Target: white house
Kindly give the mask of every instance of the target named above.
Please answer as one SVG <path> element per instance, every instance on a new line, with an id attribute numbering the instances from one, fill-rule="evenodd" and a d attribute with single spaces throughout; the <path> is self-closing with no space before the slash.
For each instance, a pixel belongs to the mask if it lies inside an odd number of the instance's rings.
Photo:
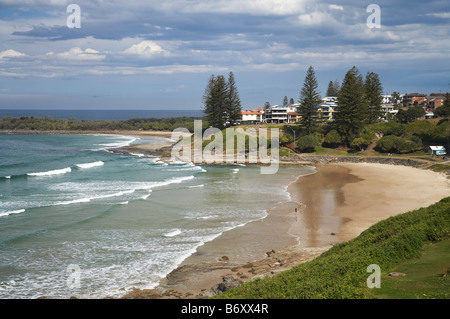
<path id="1" fill-rule="evenodd" d="M 262 122 L 264 113 L 264 109 L 260 108 L 262 109 L 255 109 L 247 111 L 241 111 L 242 121 L 243 123 L 248 124 L 257 124 Z"/>

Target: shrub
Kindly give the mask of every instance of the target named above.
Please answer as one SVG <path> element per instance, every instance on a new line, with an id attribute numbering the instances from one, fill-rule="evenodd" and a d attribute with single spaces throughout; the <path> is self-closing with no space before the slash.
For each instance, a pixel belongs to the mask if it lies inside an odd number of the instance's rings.
<path id="1" fill-rule="evenodd" d="M 297 142 L 297 146 L 300 151 L 307 152 L 313 152 L 315 149 L 315 147 L 319 146 L 321 143 L 322 138 L 320 134 L 316 133 L 308 135 L 307 135 L 300 138 Z"/>
<path id="2" fill-rule="evenodd" d="M 342 143 L 342 138 L 338 132 L 336 131 L 338 130 L 332 130 L 326 134 L 324 141 L 324 143 L 332 147 L 336 147 L 338 145 Z"/>
<path id="3" fill-rule="evenodd" d="M 286 145 L 292 143 L 294 140 L 292 136 L 288 134 L 286 134 L 286 133 L 282 135 L 280 139 L 280 144 L 282 145 Z"/>
<path id="4" fill-rule="evenodd" d="M 391 122 L 392 123 L 387 129 L 386 128 L 385 135 L 389 135 L 402 136 L 405 134 L 406 130 L 405 126 L 403 124 L 395 122 Z"/>
<path id="5" fill-rule="evenodd" d="M 393 135 L 389 135 L 381 138 L 377 143 L 376 147 L 378 151 L 383 152 L 402 153 L 406 153 L 411 152 L 418 149 L 420 146 L 414 142 L 407 140 L 404 138 Z"/>

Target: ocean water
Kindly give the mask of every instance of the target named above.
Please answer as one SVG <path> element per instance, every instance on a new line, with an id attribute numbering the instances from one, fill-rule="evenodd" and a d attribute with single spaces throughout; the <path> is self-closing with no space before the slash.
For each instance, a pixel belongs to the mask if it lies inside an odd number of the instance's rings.
<path id="1" fill-rule="evenodd" d="M 72 296 L 87 298 L 117 297 L 134 288 L 154 288 L 159 281 L 199 247 L 228 230 L 265 217 L 269 208 L 289 198 L 286 181 L 294 181 L 297 176 L 310 173 L 310 168 L 281 167 L 276 175 L 261 175 L 258 166 L 202 166 L 181 162 L 163 163 L 158 158 L 113 153 L 107 149 L 138 143 L 157 143 L 168 139 L 157 137 L 145 137 L 110 135 L 24 135 L 0 134 L 0 298 L 36 298 L 44 296 L 55 298 L 68 298 Z"/>

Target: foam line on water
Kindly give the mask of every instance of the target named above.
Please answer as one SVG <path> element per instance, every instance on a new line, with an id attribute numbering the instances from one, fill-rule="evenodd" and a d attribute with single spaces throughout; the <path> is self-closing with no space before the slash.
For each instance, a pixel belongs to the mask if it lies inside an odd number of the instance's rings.
<path id="1" fill-rule="evenodd" d="M 9 216 L 7 215 L 15 214 L 19 214 L 25 212 L 25 209 L 21 209 L 19 210 L 10 211 L 2 212 L 0 213 L 0 217 Z"/>
<path id="2" fill-rule="evenodd" d="M 83 169 L 87 169 L 95 167 L 102 166 L 104 165 L 104 162 L 102 161 L 96 161 L 98 162 L 86 163 L 80 164 L 76 164 L 77 167 Z"/>
<path id="3" fill-rule="evenodd" d="M 29 173 L 26 175 L 31 176 L 38 177 L 49 176 L 65 174 L 70 172 L 73 170 L 69 167 L 62 169 L 52 170 L 44 172 L 39 172 Z"/>

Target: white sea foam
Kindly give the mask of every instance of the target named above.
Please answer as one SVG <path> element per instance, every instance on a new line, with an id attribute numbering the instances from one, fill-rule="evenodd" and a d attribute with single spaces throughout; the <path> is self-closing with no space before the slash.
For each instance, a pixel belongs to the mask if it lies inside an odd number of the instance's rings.
<path id="1" fill-rule="evenodd" d="M 121 140 L 110 143 L 97 144 L 97 146 L 100 146 L 100 148 L 92 149 L 95 151 L 108 151 L 108 149 L 124 147 L 131 145 L 134 142 L 141 138 L 129 136 L 120 136 L 110 135 L 115 139 L 121 139 Z"/>
<path id="2" fill-rule="evenodd" d="M 141 199 L 146 200 L 151 194 L 153 188 L 167 186 L 173 184 L 177 184 L 194 178 L 194 176 L 190 176 L 176 177 L 158 182 L 146 182 L 124 183 L 112 184 L 109 182 L 83 183 L 78 183 L 68 182 L 49 186 L 49 189 L 65 192 L 70 191 L 73 193 L 78 193 L 79 198 L 69 200 L 65 200 L 45 204 L 51 206 L 68 205 L 82 203 L 87 203 L 95 200 L 99 200 L 116 197 L 119 197 L 132 194 L 136 192 L 140 191 L 134 198 L 126 197 L 126 199 Z M 142 196 L 142 191 L 148 192 Z M 105 190 L 109 192 L 105 194 Z M 127 190 L 120 190 L 125 188 Z M 97 194 L 92 196 L 91 194 Z"/>
<path id="3" fill-rule="evenodd" d="M 2 212 L 0 213 L 0 217 L 7 216 L 13 214 L 19 214 L 25 212 L 25 209 L 22 209 L 18 210 L 10 211 Z"/>
<path id="4" fill-rule="evenodd" d="M 152 184 L 151 184 L 148 186 L 150 189 L 155 187 L 166 186 L 172 184 L 181 183 L 185 181 L 190 180 L 196 178 L 192 175 L 190 176 L 178 177 L 170 179 L 160 182 L 155 182 Z"/>
<path id="5" fill-rule="evenodd" d="M 187 166 L 183 166 L 180 168 L 169 169 L 166 171 L 173 171 L 171 172 L 180 171 L 198 171 L 205 172 L 207 171 L 202 168 L 203 167 L 197 166 L 185 165 Z"/>
<path id="6" fill-rule="evenodd" d="M 117 148 L 124 147 L 130 145 L 134 142 L 140 138 L 135 137 L 131 137 L 123 136 L 121 138 L 126 140 L 124 141 L 118 141 L 111 143 L 99 144 L 97 145 L 102 146 L 108 148 Z"/>
<path id="7" fill-rule="evenodd" d="M 96 167 L 104 165 L 104 162 L 102 161 L 98 161 L 96 162 L 80 164 L 77 164 L 76 166 L 83 169 L 87 169 L 89 168 Z"/>
<path id="8" fill-rule="evenodd" d="M 145 155 L 143 154 L 138 153 L 134 153 L 130 152 L 129 154 L 134 156 L 141 157 L 145 157 Z"/>
<path id="9" fill-rule="evenodd" d="M 170 160 L 169 165 L 184 165 L 189 164 L 189 163 L 181 161 L 177 161 L 173 160 L 175 161 L 171 161 Z"/>
<path id="10" fill-rule="evenodd" d="M 48 176 L 64 174 L 71 172 L 71 168 L 69 167 L 67 167 L 67 168 L 55 170 L 54 170 L 43 172 L 29 173 L 26 175 L 31 176 Z"/>
<path id="11" fill-rule="evenodd" d="M 171 231 L 165 234 L 164 233 L 164 237 L 174 237 L 182 233 L 180 229 L 176 229 L 176 230 Z"/>
<path id="12" fill-rule="evenodd" d="M 82 198 L 68 201 L 63 201 L 57 202 L 53 205 L 66 205 L 89 202 L 93 200 L 103 199 L 121 196 L 135 192 L 135 190 L 130 190 L 126 191 L 123 191 L 111 194 L 95 196 Z"/>
<path id="13" fill-rule="evenodd" d="M 152 194 L 147 194 L 143 196 L 140 198 L 143 200 L 149 199 L 147 198 Z"/>
<path id="14" fill-rule="evenodd" d="M 205 186 L 204 184 L 199 184 L 201 185 L 196 185 L 190 186 L 187 188 L 201 188 Z"/>

